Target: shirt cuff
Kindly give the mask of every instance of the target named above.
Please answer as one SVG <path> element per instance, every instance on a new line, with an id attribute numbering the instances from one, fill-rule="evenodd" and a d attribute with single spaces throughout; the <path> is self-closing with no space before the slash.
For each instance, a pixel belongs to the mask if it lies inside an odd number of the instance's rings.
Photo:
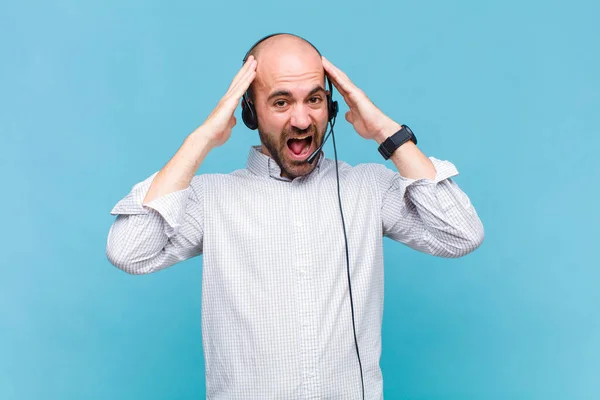
<path id="1" fill-rule="evenodd" d="M 400 184 L 407 188 L 410 186 L 425 186 L 429 185 L 436 184 L 451 177 L 458 175 L 459 173 L 454 164 L 448 161 L 443 161 L 438 159 L 434 157 L 428 157 L 433 164 L 436 170 L 436 174 L 433 179 L 425 178 L 420 178 L 416 179 L 400 176 Z"/>
<path id="2" fill-rule="evenodd" d="M 185 219 L 187 203 L 191 188 L 188 186 L 187 188 L 170 193 L 155 199 L 145 205 L 145 206 L 156 211 L 164 218 L 167 223 L 165 227 L 165 231 L 168 237 L 170 237 L 178 233 Z"/>
<path id="3" fill-rule="evenodd" d="M 113 208 L 110 213 L 114 215 L 122 214 L 127 215 L 139 215 L 148 214 L 152 211 L 158 212 L 164 219 L 168 223 L 165 227 L 166 234 L 170 237 L 178 232 L 184 220 L 185 216 L 190 187 L 170 193 L 155 199 L 145 205 L 142 204 L 145 197 L 155 177 L 158 173 L 158 171 L 143 181 L 133 186 L 129 194 L 119 201 Z"/>
<path id="4" fill-rule="evenodd" d="M 144 214 L 148 214 L 149 210 L 142 205 L 142 202 L 149 189 L 154 178 L 158 173 L 158 171 L 143 181 L 134 185 L 130 192 L 114 206 L 110 213 L 113 215 L 122 214 L 129 215 Z"/>

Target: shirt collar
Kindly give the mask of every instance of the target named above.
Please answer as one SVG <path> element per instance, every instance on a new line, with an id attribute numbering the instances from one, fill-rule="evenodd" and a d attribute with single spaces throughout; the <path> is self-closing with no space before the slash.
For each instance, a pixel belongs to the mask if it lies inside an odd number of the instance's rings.
<path id="1" fill-rule="evenodd" d="M 275 160 L 261 152 L 261 145 L 251 146 L 247 162 L 247 169 L 252 173 L 258 176 L 263 176 L 285 181 L 291 181 L 290 179 L 281 176 L 281 170 L 279 166 L 275 161 Z M 319 172 L 322 162 L 325 157 L 322 150 L 315 162 L 317 163 L 315 169 L 308 175 L 311 175 Z"/>

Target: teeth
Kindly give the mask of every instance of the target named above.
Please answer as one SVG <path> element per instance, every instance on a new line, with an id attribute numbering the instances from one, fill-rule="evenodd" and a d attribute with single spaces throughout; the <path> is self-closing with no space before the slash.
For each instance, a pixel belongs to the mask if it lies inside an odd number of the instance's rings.
<path id="1" fill-rule="evenodd" d="M 302 140 L 310 137 L 312 135 L 307 135 L 303 137 L 294 137 L 290 139 L 293 139 Z"/>

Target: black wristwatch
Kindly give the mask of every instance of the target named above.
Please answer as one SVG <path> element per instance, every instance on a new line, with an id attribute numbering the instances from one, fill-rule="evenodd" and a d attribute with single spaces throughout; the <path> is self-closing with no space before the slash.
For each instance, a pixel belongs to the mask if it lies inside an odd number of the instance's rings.
<path id="1" fill-rule="evenodd" d="M 413 141 L 414 144 L 417 144 L 417 140 L 415 135 L 409 127 L 405 125 L 401 125 L 401 129 L 389 137 L 384 141 L 380 145 L 378 149 L 381 154 L 385 160 L 388 160 L 396 149 L 409 140 Z"/>

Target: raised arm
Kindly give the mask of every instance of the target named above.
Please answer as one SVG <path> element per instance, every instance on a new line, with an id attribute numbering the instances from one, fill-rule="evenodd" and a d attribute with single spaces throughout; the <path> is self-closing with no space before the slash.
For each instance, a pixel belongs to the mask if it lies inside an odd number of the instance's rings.
<path id="1" fill-rule="evenodd" d="M 395 150 L 391 157 L 397 172 L 388 169 L 382 166 L 375 168 L 374 173 L 382 194 L 382 201 L 381 205 L 383 234 L 397 241 L 402 242 L 417 250 L 441 257 L 461 257 L 471 252 L 480 246 L 484 238 L 483 225 L 468 197 L 450 177 L 459 174 L 455 167 L 449 162 L 426 157 L 412 141 L 408 141 Z M 370 101 L 366 94 L 355 85 L 346 74 L 323 57 L 323 65 L 329 76 L 349 107 L 345 117 L 351 123 L 358 134 L 365 139 L 374 140 L 379 144 L 400 129 L 401 125 L 391 119 Z"/>
<path id="2" fill-rule="evenodd" d="M 226 93 L 204 123 L 190 134 L 176 153 L 162 169 L 133 187 L 129 194 L 115 205 L 111 213 L 117 216 L 109 231 L 106 249 L 107 258 L 113 265 L 131 274 L 146 274 L 162 269 L 202 253 L 203 235 L 203 186 L 201 177 L 195 175 L 206 156 L 212 149 L 225 143 L 229 138 L 237 120 L 233 114 L 239 101 L 255 77 L 256 61 L 251 55 L 234 78 Z"/>

